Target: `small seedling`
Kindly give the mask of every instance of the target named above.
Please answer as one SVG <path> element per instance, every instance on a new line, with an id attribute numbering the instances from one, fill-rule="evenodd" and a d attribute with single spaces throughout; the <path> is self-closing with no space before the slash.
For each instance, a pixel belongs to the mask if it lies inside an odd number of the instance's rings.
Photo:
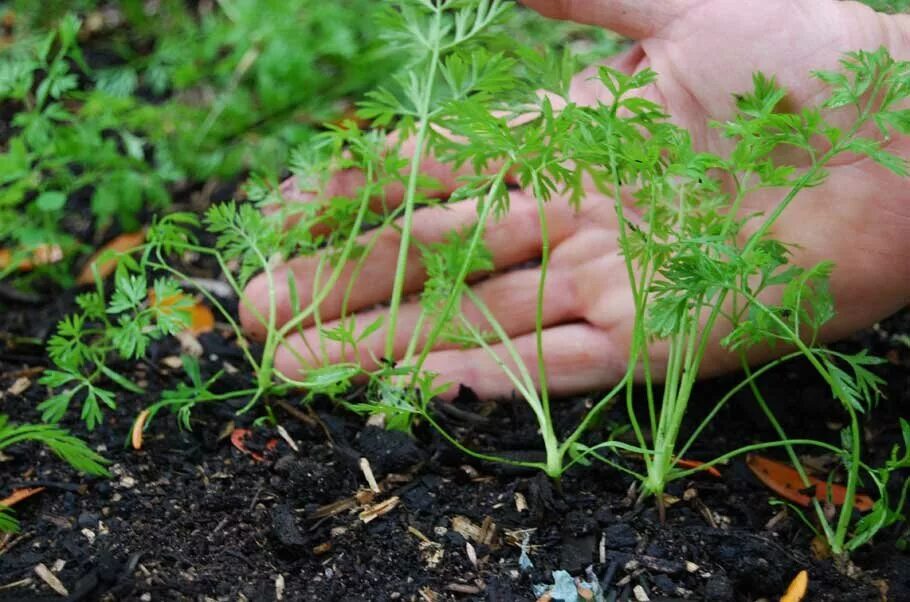
<path id="1" fill-rule="evenodd" d="M 294 389 L 338 399 L 358 378 L 367 382 L 366 398 L 348 406 L 357 411 L 386 414 L 390 425 L 407 430 L 416 419 L 431 425 L 458 448 L 478 458 L 539 469 L 556 479 L 572 466 L 600 460 L 639 479 L 643 495 L 661 501 L 668 483 L 750 451 L 783 446 L 806 486 L 810 485 L 793 448 L 798 445 L 817 446 L 843 457 L 847 475 L 842 509 L 833 523 L 814 499 L 814 511 L 833 552 L 840 554 L 860 544 L 897 517 L 883 490 L 890 474 L 903 464 L 899 457 L 878 472 L 860 463 L 860 414 L 872 408 L 882 382 L 870 369 L 879 361 L 864 353 L 844 354 L 819 345 L 816 335 L 835 310 L 826 284 L 834 265 L 795 266 L 787 242 L 771 238 L 774 224 L 804 190 L 822 183 L 829 163 L 843 153 L 861 154 L 903 176 L 907 163 L 866 132 L 873 126 L 884 136 L 910 133 L 908 113 L 899 107 L 909 94 L 910 64 L 893 60 L 885 50 L 847 54 L 840 72 L 814 74 L 832 92 L 822 106 L 791 114 L 780 110 L 785 93 L 772 79 L 757 73 L 752 91 L 739 97 L 736 117 L 715 125 L 731 143 L 728 155 L 695 152 L 688 133 L 669 120 L 664 108 L 638 94 L 659 76 L 648 69 L 631 76 L 603 66 L 598 77 L 611 99 L 595 106 L 577 106 L 567 95 L 576 64 L 568 54 L 536 53 L 520 45 L 489 47 L 508 10 L 501 0 L 404 0 L 383 11 L 382 35 L 410 59 L 404 69 L 360 104 L 359 118 L 396 132 L 398 143 L 389 145 L 381 129 L 365 131 L 352 120 L 332 126 L 295 154 L 294 169 L 300 182 L 322 202 L 286 204 L 269 178 L 255 178 L 246 190 L 251 203 L 215 205 L 203 219 L 177 212 L 156 220 L 136 258 L 122 255 L 110 296 L 98 277 L 95 291 L 79 298 L 81 313 L 62 322 L 50 352 L 58 367 L 44 381 L 63 390 L 42 406 L 49 420 L 57 419 L 78 394 L 90 426 L 101 419 L 101 406 L 113 404 L 112 386 L 138 391 L 128 377 L 112 369 L 113 360 L 142 358 L 151 340 L 178 332 L 188 324 L 185 306 L 149 302 L 149 286 L 157 299 L 190 298 L 178 288 L 195 284 L 180 266 L 184 256 L 206 256 L 219 265 L 227 283 L 264 332 L 260 348 L 248 344 L 236 319 L 208 289 L 197 288 L 237 336 L 253 377 L 247 387 L 219 393 L 192 359 L 183 364 L 191 382 L 165 394 L 143 416 L 146 429 L 159 408 L 171 408 L 186 428 L 195 404 L 243 398 L 245 411 Z M 585 180 L 611 196 L 635 312 L 626 373 L 567 434 L 556 431 L 543 354 L 544 294 L 551 244 L 545 206 L 557 201 L 585 207 Z M 497 361 L 533 412 L 546 458 L 534 463 L 468 449 L 434 419 L 431 400 L 449 386 L 424 368 L 429 352 L 441 342 L 481 347 Z M 491 222 L 510 211 L 508 182 L 521 184 L 536 200 L 542 248 L 536 310 L 537 366 L 527 366 L 501 324 L 469 286 L 469 278 L 493 269 L 490 253 L 482 241 Z M 756 383 L 765 371 L 799 356 L 809 361 L 851 418 L 841 446 L 790 438 L 780 427 Z M 748 445 L 692 468 L 677 464 L 732 395 L 748 387 L 781 439 Z M 475 202 L 476 222 L 435 245 L 419 245 L 412 236 L 416 210 L 439 203 L 421 169 L 429 155 L 467 173 L 447 202 Z M 726 349 L 741 356 L 745 375 L 683 443 L 680 432 L 708 344 L 724 328 Z M 359 326 L 347 311 L 356 279 L 381 235 L 398 233 L 399 249 L 386 318 Z M 397 355 L 406 275 L 416 250 L 427 275 L 416 320 Z M 635 443 L 596 440 L 592 427 L 604 409 L 624 398 Z M 275 371 L 274 355 L 290 335 L 302 336 L 312 324 L 320 334 L 296 351 L 300 374 L 288 375 Z M 869 476 L 880 496 L 875 510 L 856 525 L 851 522 L 861 474 Z M 347 196 L 327 195 L 326 173 L 355 169 L 364 175 L 357 192 Z M 753 372 L 746 360 L 749 349 L 768 344 L 786 345 L 796 350 Z M 759 189 L 781 191 L 777 202 L 760 212 L 744 212 L 744 198 Z M 280 263 L 300 255 L 318 265 L 313 282 L 301 282 Z M 325 327 L 320 307 L 337 288 L 343 289 L 342 320 Z M 365 358 L 359 343 L 385 328 L 384 354 Z M 265 305 L 249 298 L 246 286 L 257 272 L 267 284 Z M 853 109 L 855 122 L 839 128 L 825 120 L 829 110 Z M 800 169 L 778 159 L 783 148 L 799 150 L 807 161 Z M 641 456 L 643 471 L 613 461 L 615 451 Z M 471 303 L 487 321 L 483 328 L 464 314 L 465 301 Z M 643 384 L 646 418 L 636 412 L 635 381 Z M 279 293 L 288 290 L 292 312 L 281 316 Z M 393 184 L 405 192 L 395 205 L 384 194 Z M 199 229 L 216 241 L 204 245 Z M 635 190 L 627 205 L 621 193 Z"/>

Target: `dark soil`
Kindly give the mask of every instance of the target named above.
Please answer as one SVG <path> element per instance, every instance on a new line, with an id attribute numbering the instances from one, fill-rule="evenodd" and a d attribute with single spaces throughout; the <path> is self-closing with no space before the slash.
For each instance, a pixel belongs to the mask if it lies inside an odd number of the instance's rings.
<path id="1" fill-rule="evenodd" d="M 293 450 L 274 428 L 252 426 L 253 415 L 236 416 L 229 405 L 198 407 L 191 432 L 181 431 L 169 415 L 156 420 L 140 452 L 125 445 L 134 415 L 183 375 L 160 361 L 177 350 L 166 342 L 134 374 L 150 391 L 145 399 L 125 394 L 103 425 L 89 434 L 74 415 L 65 424 L 112 460 L 112 480 L 79 477 L 47 451 L 31 445 L 13 447 L 2 464 L 1 497 L 22 486 L 43 486 L 47 489 L 15 507 L 23 530 L 0 544 L 0 600 L 62 600 L 34 572 L 39 562 L 54 570 L 73 600 L 536 600 L 533 585 L 554 582 L 550 572 L 559 569 L 600 582 L 609 600 L 635 600 L 635 587 L 653 600 L 777 600 L 801 568 L 810 574 L 809 601 L 910 600 L 910 556 L 906 550 L 906 525 L 886 531 L 854 555 L 855 566 L 837 568 L 832 560 L 818 560 L 810 549 L 812 533 L 793 512 L 768 504 L 772 496 L 739 460 L 722 468 L 722 478 L 700 477 L 674 484 L 669 493 L 680 500 L 669 507 L 663 525 L 652 503 L 635 506 L 631 478 L 600 465 L 572 470 L 558 486 L 540 475 L 479 462 L 460 454 L 426 427 L 417 426 L 414 438 L 364 425 L 363 419 L 323 402 L 292 414 L 277 404 L 272 408 L 299 451 Z M 0 388 L 3 411 L 22 421 L 39 419 L 34 408 L 47 394 L 35 383 L 19 395 L 7 391 L 19 377 L 36 381 L 45 361 L 41 345 L 20 337 L 44 340 L 72 298 L 56 296 L 37 304 L 0 300 Z M 861 345 L 889 359 L 877 370 L 887 381 L 887 398 L 866 420 L 865 459 L 879 465 L 900 437 L 897 421 L 910 403 L 910 349 L 899 337 L 910 332 L 910 312 L 905 312 L 842 344 L 849 350 Z M 808 367 L 795 364 L 764 377 L 761 387 L 789 435 L 835 441 L 844 416 Z M 439 411 L 444 424 L 470 445 L 518 455 L 540 454 L 530 414 L 519 401 L 484 403 L 465 392 L 454 406 Z M 745 394 L 720 413 L 689 457 L 704 460 L 744 444 L 776 438 L 756 406 Z M 206 372 L 242 366 L 236 347 L 216 333 L 202 336 Z M 691 416 L 693 423 L 737 379 L 730 377 L 701 384 Z M 560 401 L 560 419 L 569 427 L 591 402 L 591 397 Z M 251 428 L 246 454 L 232 445 L 228 435 L 234 427 Z M 366 457 L 383 492 L 371 494 L 360 463 Z M 608 411 L 600 435 L 625 422 L 623 409 Z M 241 387 L 248 374 L 227 374 L 220 387 Z M 523 544 L 534 567 L 519 563 Z M 619 458 L 634 467 L 636 458 Z"/>

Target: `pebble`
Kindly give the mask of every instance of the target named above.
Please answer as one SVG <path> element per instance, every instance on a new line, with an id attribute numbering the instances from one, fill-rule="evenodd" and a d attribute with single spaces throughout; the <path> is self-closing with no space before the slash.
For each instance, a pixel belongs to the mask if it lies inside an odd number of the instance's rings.
<path id="1" fill-rule="evenodd" d="M 638 534 L 632 527 L 625 523 L 617 523 L 606 528 L 603 535 L 606 543 L 606 547 L 612 549 L 625 549 L 634 547 L 638 542 Z"/>

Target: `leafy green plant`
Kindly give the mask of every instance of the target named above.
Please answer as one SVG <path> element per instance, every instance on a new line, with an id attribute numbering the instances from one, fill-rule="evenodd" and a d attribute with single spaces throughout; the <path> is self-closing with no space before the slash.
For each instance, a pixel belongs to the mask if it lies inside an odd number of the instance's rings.
<path id="1" fill-rule="evenodd" d="M 209 256 L 263 332 L 261 347 L 250 346 L 234 316 L 203 285 L 196 288 L 235 332 L 253 376 L 248 387 L 219 393 L 191 359 L 184 364 L 191 383 L 164 395 L 149 411 L 173 410 L 185 427 L 195 404 L 242 397 L 246 410 L 296 389 L 337 398 L 357 379 L 368 382 L 366 399 L 349 405 L 355 411 L 385 413 L 393 427 L 407 429 L 415 419 L 427 422 L 463 451 L 479 458 L 539 469 L 557 479 L 573 465 L 600 460 L 633 475 L 661 505 L 667 483 L 751 450 L 782 446 L 800 470 L 795 445 L 817 446 L 842 456 L 847 473 L 847 500 L 833 523 L 817 501 L 814 510 L 833 551 L 841 554 L 869 538 L 896 516 L 883 490 L 899 459 L 878 470 L 861 464 L 859 415 L 871 409 L 881 384 L 870 368 L 878 361 L 864 354 L 845 355 L 817 344 L 817 331 L 834 313 L 826 282 L 834 266 L 824 262 L 806 269 L 791 264 L 789 246 L 768 236 L 775 222 L 802 190 L 823 182 L 826 165 L 843 152 L 863 155 L 905 176 L 907 164 L 866 133 L 871 124 L 884 135 L 910 132 L 906 111 L 898 107 L 908 95 L 908 63 L 894 61 L 885 51 L 851 53 L 843 62 L 844 73 L 815 73 L 832 91 L 823 106 L 793 115 L 779 111 L 784 92 L 769 78 L 756 74 L 752 93 L 739 96 L 737 116 L 718 126 L 733 147 L 725 157 L 694 151 L 688 133 L 671 123 L 663 108 L 635 93 L 658 77 L 648 70 L 630 76 L 605 67 L 598 74 L 612 100 L 592 107 L 577 106 L 566 96 L 577 63 L 567 54 L 534 51 L 496 35 L 507 22 L 507 5 L 499 0 L 402 0 L 383 12 L 381 35 L 408 60 L 401 72 L 362 101 L 358 117 L 374 127 L 366 131 L 350 120 L 329 127 L 296 152 L 293 164 L 300 184 L 322 202 L 287 204 L 269 178 L 255 178 L 245 190 L 250 203 L 215 205 L 203 217 L 177 212 L 155 220 L 137 259 L 122 255 L 110 300 L 99 278 L 94 292 L 80 298 L 81 313 L 62 323 L 50 347 L 57 367 L 44 381 L 63 390 L 42 406 L 48 419 L 57 419 L 78 394 L 90 425 L 100 420 L 102 406 L 113 404 L 113 387 L 136 387 L 112 368 L 113 361 L 141 358 L 151 340 L 181 331 L 187 324 L 187 307 L 149 300 L 149 284 L 158 300 L 191 298 L 177 289 L 195 283 L 181 267 L 181 257 Z M 570 432 L 556 432 L 543 353 L 543 296 L 551 252 L 545 205 L 557 196 L 582 207 L 587 178 L 615 199 L 619 238 L 636 310 L 627 372 Z M 423 368 L 431 350 L 441 341 L 480 347 L 496 359 L 537 419 L 546 459 L 529 462 L 468 449 L 435 420 L 430 401 L 447 386 Z M 482 238 L 491 222 L 508 211 L 511 180 L 528 189 L 536 201 L 543 247 L 536 310 L 537 366 L 526 366 L 503 326 L 468 285 L 468 279 L 493 268 Z M 788 437 L 762 398 L 756 379 L 767 370 L 799 356 L 811 362 L 850 417 L 842 446 Z M 781 439 L 744 446 L 691 470 L 676 465 L 718 411 L 739 391 L 748 386 Z M 441 202 L 432 197 L 434 182 L 420 174 L 428 155 L 466 172 L 448 203 L 474 202 L 478 211 L 475 224 L 434 245 L 418 245 L 412 237 L 415 211 Z M 724 397 L 684 443 L 679 434 L 708 342 L 723 325 L 729 329 L 723 344 L 742 357 L 746 377 Z M 347 310 L 355 280 L 380 237 L 394 228 L 401 237 L 387 317 L 359 326 Z M 417 249 L 428 277 L 402 359 L 394 363 L 408 265 Z M 592 440 L 592 427 L 604 409 L 624 398 L 635 443 Z M 275 371 L 274 356 L 289 335 L 302 335 L 311 323 L 322 333 L 306 350 L 295 349 L 301 373 L 289 376 Z M 862 475 L 882 494 L 874 518 L 852 523 L 853 502 Z M 326 174 L 357 168 L 363 175 L 363 183 L 350 197 L 327 194 Z M 745 358 L 749 349 L 766 344 L 788 345 L 796 350 L 753 372 Z M 320 306 L 347 276 L 341 320 L 330 329 L 321 320 Z M 760 189 L 784 190 L 777 203 L 761 213 L 741 212 L 744 197 Z M 304 255 L 319 265 L 314 282 L 299 282 L 280 262 Z M 383 357 L 362 358 L 358 344 L 382 327 L 386 334 Z M 826 122 L 825 111 L 849 106 L 856 109 L 856 122 L 844 129 Z M 256 272 L 267 282 L 265 311 L 247 295 L 246 286 Z M 800 150 L 810 161 L 800 170 L 778 159 L 783 148 Z M 613 461 L 614 452 L 631 452 L 642 457 L 643 472 Z M 642 374 L 647 417 L 635 413 L 635 374 Z M 668 348 L 663 375 L 651 363 L 658 347 Z M 279 292 L 291 295 L 291 315 L 280 316 Z M 466 302 L 484 315 L 484 328 L 467 318 Z M 395 205 L 383 195 L 394 184 L 405 192 Z M 399 142 L 390 146 L 381 128 L 394 128 Z M 636 191 L 630 206 L 619 199 L 629 186 Z M 216 241 L 203 244 L 200 228 Z M 565 103 L 556 111 L 553 96 Z"/>
<path id="2" fill-rule="evenodd" d="M 8 416 L 0 414 L 0 450 L 27 441 L 35 441 L 47 447 L 79 472 L 95 475 L 109 475 L 105 466 L 109 462 L 88 447 L 86 443 L 57 426 L 44 424 L 16 424 L 8 422 Z M 9 508 L 0 505 L 0 532 L 18 531 L 18 524 Z"/>
<path id="3" fill-rule="evenodd" d="M 12 43 L 0 59 L 0 101 L 13 117 L 0 135 L 0 247 L 5 255 L 0 263 L 0 279 L 14 275 L 23 285 L 36 276 L 50 275 L 63 284 L 70 284 L 71 260 L 90 243 L 102 239 L 110 227 L 133 231 L 154 211 L 170 206 L 173 191 L 238 179 L 253 166 L 264 172 L 276 172 L 286 164 L 289 149 L 312 138 L 322 120 L 336 119 L 346 111 L 346 98 L 372 86 L 396 62 L 395 54 L 380 47 L 369 24 L 376 4 L 364 0 L 316 9 L 313 0 L 255 2 L 238 0 L 197 16 L 184 3 L 170 1 L 151 7 L 128 1 L 116 9 L 135 31 L 129 32 L 115 25 L 97 30 L 69 13 L 54 17 L 55 7 L 15 6 L 16 29 Z M 91 1 L 80 6 L 90 20 L 100 18 Z M 53 22 L 49 30 L 30 30 L 26 24 Z M 23 276 L 20 266 L 38 268 Z"/>
<path id="4" fill-rule="evenodd" d="M 10 243 L 15 253 L 0 269 L 0 279 L 16 270 L 21 263 L 30 261 L 40 249 L 55 246 L 66 256 L 79 249 L 79 241 L 60 229 L 60 215 L 68 208 L 68 199 L 77 195 L 90 195 L 91 212 L 103 226 L 116 218 L 126 228 L 137 228 L 137 216 L 144 207 L 161 207 L 166 203 L 168 178 L 150 167 L 144 159 L 144 140 L 120 125 L 123 111 L 129 108 L 129 101 L 118 103 L 101 91 L 86 94 L 78 90 L 80 77 L 89 69 L 76 42 L 81 21 L 71 16 L 61 20 L 56 29 L 39 38 L 28 38 L 8 51 L 0 61 L 0 100 L 21 108 L 11 119 L 12 130 L 0 159 L 0 242 Z M 67 271 L 58 268 L 55 275 L 64 280 Z"/>

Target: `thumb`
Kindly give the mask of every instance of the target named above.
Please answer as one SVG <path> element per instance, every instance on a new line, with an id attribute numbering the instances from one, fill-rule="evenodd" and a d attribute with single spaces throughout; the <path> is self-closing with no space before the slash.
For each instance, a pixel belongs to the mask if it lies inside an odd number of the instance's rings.
<path id="1" fill-rule="evenodd" d="M 546 17 L 602 26 L 632 39 L 642 39 L 656 35 L 684 13 L 695 0 L 520 0 L 526 5 Z"/>

